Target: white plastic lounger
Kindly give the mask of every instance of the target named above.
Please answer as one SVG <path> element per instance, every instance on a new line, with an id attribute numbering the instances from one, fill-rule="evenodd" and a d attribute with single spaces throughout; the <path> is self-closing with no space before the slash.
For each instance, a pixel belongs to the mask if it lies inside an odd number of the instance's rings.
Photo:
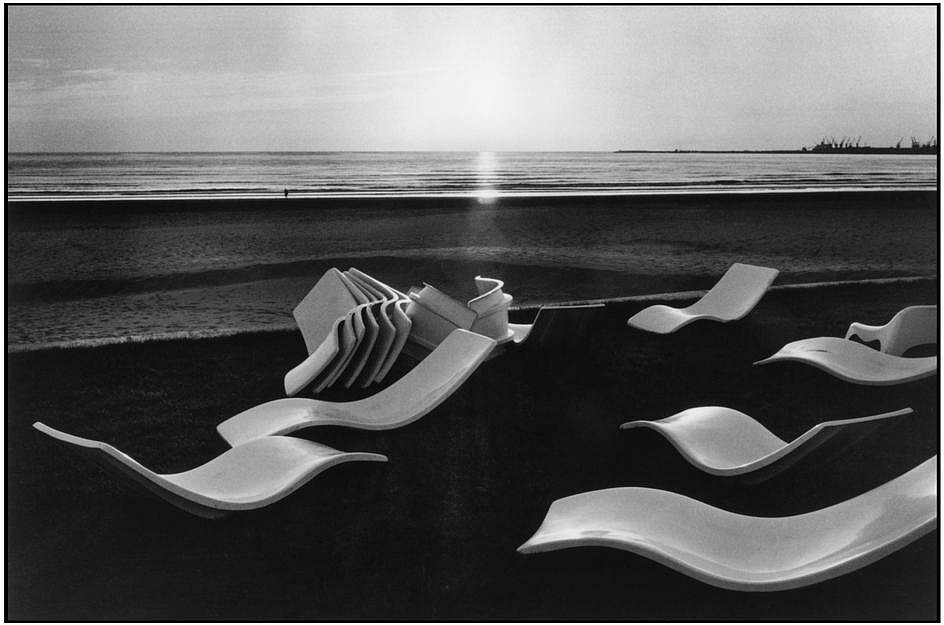
<path id="1" fill-rule="evenodd" d="M 356 301 L 358 305 L 368 304 L 373 301 L 372 297 L 353 281 L 350 275 L 345 272 L 339 272 L 338 276 L 348 289 Z"/>
<path id="2" fill-rule="evenodd" d="M 371 430 L 385 430 L 404 426 L 417 420 L 432 410 L 459 388 L 486 358 L 496 344 L 493 340 L 478 334 L 462 330 L 455 330 L 428 356 L 402 378 L 379 393 L 357 401 L 337 403 L 303 398 L 280 399 L 262 404 L 230 418 L 217 426 L 218 433 L 233 447 L 261 437 L 289 433 L 303 428 L 320 425 L 332 425 Z"/>
<path id="3" fill-rule="evenodd" d="M 889 322 L 881 326 L 874 326 L 853 322 L 850 326 L 844 338 L 849 339 L 854 336 L 865 342 L 879 341 L 879 351 L 895 356 L 902 356 L 905 352 L 914 347 L 938 342 L 937 306 L 931 305 L 907 307 L 895 314 Z"/>
<path id="4" fill-rule="evenodd" d="M 286 395 L 293 396 L 312 384 L 315 392 L 320 392 L 336 379 L 350 358 L 357 344 L 353 320 L 356 310 L 336 320 L 331 335 L 323 341 L 319 348 L 301 363 L 288 372 L 283 379 Z"/>
<path id="5" fill-rule="evenodd" d="M 894 356 L 878 351 L 860 343 L 836 337 L 815 337 L 788 343 L 772 356 L 754 363 L 760 365 L 785 361 L 794 361 L 811 365 L 847 382 L 864 385 L 883 386 L 899 384 L 914 381 L 934 375 L 937 370 L 937 357 L 909 358 Z"/>
<path id="6" fill-rule="evenodd" d="M 343 342 L 343 330 L 342 325 L 346 322 L 346 317 L 341 317 L 336 320 L 330 333 L 315 351 L 308 356 L 305 360 L 287 373 L 284 378 L 284 386 L 287 396 L 294 396 L 315 381 L 320 374 L 329 368 L 338 356 Z"/>
<path id="7" fill-rule="evenodd" d="M 296 323 L 303 336 L 309 354 L 313 354 L 330 333 L 337 318 L 347 314 L 358 302 L 351 293 L 341 272 L 335 268 L 330 268 L 296 307 L 293 312 Z"/>
<path id="8" fill-rule="evenodd" d="M 676 493 L 646 488 L 614 488 L 575 495 L 554 501 L 538 531 L 517 550 L 526 554 L 583 546 L 602 546 L 626 550 L 648 558 L 710 585 L 741 591 L 778 591 L 805 586 L 855 571 L 903 547 L 937 527 L 937 455 L 908 472 L 868 492 L 838 504 L 802 515 L 779 517 L 755 517 L 729 512 Z"/>
<path id="9" fill-rule="evenodd" d="M 203 465 L 181 473 L 171 474 L 157 474 L 108 444 L 67 434 L 38 422 L 33 426 L 40 431 L 127 477 L 150 493 L 190 513 L 207 518 L 216 518 L 232 512 L 261 508 L 282 499 L 305 484 L 322 471 L 341 463 L 353 461 L 387 461 L 386 457 L 380 454 L 342 452 L 320 444 L 297 438 L 276 436 L 259 439 L 229 450 Z"/>
<path id="10" fill-rule="evenodd" d="M 490 337 L 500 344 L 514 339 L 514 334 L 508 323 L 508 308 L 513 300 L 512 296 L 501 291 L 504 283 L 500 280 L 475 276 L 475 284 L 479 295 L 465 304 L 427 284 L 421 289 L 411 289 L 409 295 L 410 301 L 407 312 L 412 322 L 410 340 L 428 350 L 434 349 L 448 334 L 456 329 L 466 329 Z"/>
<path id="11" fill-rule="evenodd" d="M 638 329 L 661 334 L 674 332 L 696 320 L 705 319 L 721 322 L 727 322 L 741 319 L 753 309 L 779 274 L 779 270 L 764 267 L 735 263 L 727 271 L 718 282 L 700 300 L 685 308 L 680 309 L 662 305 L 651 306 L 639 312 L 628 320 L 628 325 Z"/>
<path id="12" fill-rule="evenodd" d="M 374 382 L 388 354 L 396 339 L 397 329 L 391 318 L 393 308 L 397 302 L 389 300 L 385 300 L 372 304 L 372 311 L 378 325 L 378 333 L 371 353 L 367 359 L 357 379 L 359 386 L 363 388 Z"/>
<path id="13" fill-rule="evenodd" d="M 375 382 L 381 382 L 386 377 L 404 347 L 411 332 L 412 322 L 406 313 L 406 309 L 409 304 L 409 299 L 399 299 L 392 304 L 391 309 L 391 319 L 396 329 L 396 335 L 394 341 L 376 375 Z"/>
<path id="14" fill-rule="evenodd" d="M 402 350 L 411 330 L 411 322 L 405 311 L 409 300 L 404 294 L 352 266 L 345 274 L 357 285 L 371 294 L 375 302 L 381 303 L 381 308 L 375 315 L 380 326 L 380 334 L 360 374 L 359 381 L 362 388 L 374 382 L 382 381 Z"/>
<path id="15" fill-rule="evenodd" d="M 855 430 L 874 428 L 883 420 L 913 413 L 911 408 L 860 418 L 830 421 L 816 425 L 790 443 L 785 442 L 748 415 L 726 407 L 709 406 L 689 409 L 658 421 L 634 421 L 622 424 L 620 429 L 647 428 L 657 431 L 667 439 L 688 462 L 705 472 L 720 476 L 744 475 L 767 467 L 767 478 L 779 472 L 773 465 L 780 464 L 784 469 L 793 464 L 792 460 L 839 436 L 855 436 Z"/>
<path id="16" fill-rule="evenodd" d="M 331 267 L 293 312 L 304 337 L 309 356 L 285 375 L 285 392 L 291 397 L 311 385 L 316 393 L 340 381 L 348 388 L 356 382 L 363 387 L 381 381 L 393 365 L 410 333 L 411 323 L 404 310 L 409 301 L 402 293 L 352 267 L 346 273 Z"/>
<path id="17" fill-rule="evenodd" d="M 325 388 L 332 386 L 340 377 L 349 365 L 364 339 L 366 326 L 363 316 L 366 305 L 360 304 L 348 313 L 347 320 L 343 327 L 350 334 L 346 336 L 340 358 L 334 362 L 321 383 L 315 385 L 314 391 L 319 392 Z"/>
<path id="18" fill-rule="evenodd" d="M 345 387 L 349 389 L 358 377 L 371 356 L 380 332 L 380 325 L 374 314 L 379 314 L 380 301 L 359 306 L 364 329 L 356 350 L 346 368 L 341 379 Z"/>

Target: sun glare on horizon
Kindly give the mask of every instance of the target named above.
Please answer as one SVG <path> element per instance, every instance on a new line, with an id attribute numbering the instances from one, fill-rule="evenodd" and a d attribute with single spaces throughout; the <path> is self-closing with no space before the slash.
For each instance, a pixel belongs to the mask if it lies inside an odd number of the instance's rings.
<path id="1" fill-rule="evenodd" d="M 476 161 L 476 174 L 477 182 L 475 196 L 480 204 L 489 204 L 494 203 L 499 196 L 499 191 L 493 186 L 496 180 L 497 158 L 496 153 L 489 151 L 483 151 L 478 154 Z"/>

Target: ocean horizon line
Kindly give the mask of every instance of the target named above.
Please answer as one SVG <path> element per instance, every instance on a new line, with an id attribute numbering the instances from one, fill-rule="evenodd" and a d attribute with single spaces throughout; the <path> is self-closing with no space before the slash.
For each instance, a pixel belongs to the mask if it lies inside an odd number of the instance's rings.
<path id="1" fill-rule="evenodd" d="M 921 153 L 882 147 L 875 150 L 893 150 L 887 153 L 867 153 L 819 152 L 797 148 L 659 148 L 571 149 L 392 149 L 326 149 L 304 150 L 265 149 L 203 150 L 93 150 L 89 151 L 61 150 L 8 150 L 7 155 L 100 155 L 155 154 L 167 155 L 182 154 L 202 155 L 225 154 L 483 154 L 680 154 L 723 154 L 787 156 L 791 155 L 838 156 L 852 156 L 889 155 L 937 157 L 938 153 Z"/>

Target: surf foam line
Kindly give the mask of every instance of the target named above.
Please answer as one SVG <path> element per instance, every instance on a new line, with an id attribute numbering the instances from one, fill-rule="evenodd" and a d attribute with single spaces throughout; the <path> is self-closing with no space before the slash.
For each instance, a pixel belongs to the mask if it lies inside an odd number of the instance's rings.
<path id="1" fill-rule="evenodd" d="M 89 348 L 111 345 L 144 343 L 159 341 L 195 340 L 226 337 L 245 334 L 289 331 L 297 328 L 293 323 L 251 328 L 223 328 L 148 334 L 141 334 L 113 337 L 107 337 L 29 344 L 16 344 L 8 345 L 7 350 L 8 354 L 43 350 L 48 349 L 66 349 Z"/>
<path id="2" fill-rule="evenodd" d="M 269 326 L 250 328 L 224 328 L 114 337 L 109 337 L 29 344 L 13 344 L 7 346 L 7 354 L 36 351 L 48 349 L 67 349 L 90 348 L 110 345 L 143 343 L 157 341 L 195 340 L 225 337 L 247 334 L 291 331 L 296 329 L 295 324 L 280 324 Z M 936 275 L 834 281 L 777 285 L 770 287 L 771 291 L 783 291 L 827 288 L 841 286 L 859 286 L 913 283 L 938 279 Z M 630 302 L 673 301 L 693 299 L 703 296 L 707 291 L 684 291 L 680 292 L 650 294 L 611 298 L 553 302 L 554 306 L 571 306 Z M 523 311 L 535 311 L 548 303 L 513 307 L 510 310 Z"/>

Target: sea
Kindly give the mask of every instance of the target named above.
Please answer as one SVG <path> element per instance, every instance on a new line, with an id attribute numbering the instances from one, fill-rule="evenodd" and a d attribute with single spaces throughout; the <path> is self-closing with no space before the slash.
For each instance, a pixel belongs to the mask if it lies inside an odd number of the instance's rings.
<path id="1" fill-rule="evenodd" d="M 796 193 L 800 208 L 804 192 L 937 190 L 937 156 L 916 155 L 620 153 L 379 152 L 239 153 L 159 153 L 7 154 L 7 350 L 15 351 L 173 338 L 190 338 L 293 328 L 292 308 L 330 265 L 359 266 L 402 290 L 427 281 L 458 290 L 481 271 L 503 278 L 517 305 L 669 291 L 708 285 L 733 261 L 780 267 L 786 280 L 932 275 L 937 267 L 936 219 L 872 207 L 859 213 L 845 209 L 726 212 L 719 196 Z M 688 196 L 686 208 L 635 208 L 640 197 Z M 437 197 L 448 207 L 448 198 L 472 198 L 468 210 L 437 209 Z M 121 208 L 89 212 L 89 201 Z M 530 199 L 525 207 L 508 208 L 508 198 Z M 345 200 L 319 209 L 318 198 Z M 285 197 L 313 199 L 312 203 L 285 203 Z M 29 210 L 55 206 L 34 219 Z M 696 195 L 715 198 L 702 207 Z M 541 206 L 544 198 L 557 198 L 553 205 Z"/>
<path id="2" fill-rule="evenodd" d="M 185 197 L 275 197 L 288 190 L 291 195 L 356 197 L 423 196 L 576 195 L 737 191 L 936 188 L 936 155 L 852 155 L 728 153 L 609 153 L 598 152 L 530 153 L 460 152 L 344 152 L 280 153 L 239 152 L 233 153 L 143 153 L 41 154 L 15 153 L 7 155 L 7 199 L 31 199 Z"/>

